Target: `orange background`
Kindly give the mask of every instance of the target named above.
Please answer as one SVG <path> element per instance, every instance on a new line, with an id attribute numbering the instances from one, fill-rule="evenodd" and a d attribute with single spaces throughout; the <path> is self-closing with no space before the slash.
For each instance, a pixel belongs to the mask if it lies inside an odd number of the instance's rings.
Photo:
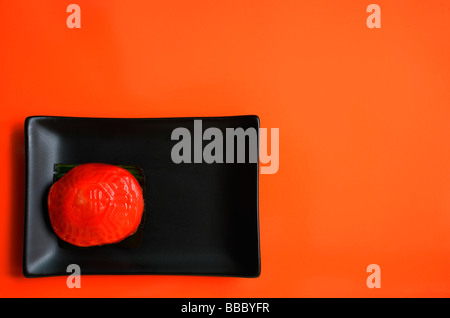
<path id="1" fill-rule="evenodd" d="M 366 25 L 368 1 L 233 1 L 76 1 L 81 8 L 81 29 L 68 29 L 66 24 L 68 1 L 0 1 L 0 145 L 2 152 L 0 159 L 0 297 L 394 297 L 449 297 L 450 291 L 450 3 L 446 1 L 375 1 L 381 8 L 381 29 L 369 29 Z M 258 114 L 263 128 L 280 128 L 280 168 L 277 174 L 260 176 L 260 215 L 262 274 L 257 279 L 172 276 L 82 276 L 80 289 L 67 289 L 65 277 L 26 279 L 21 272 L 24 204 L 24 162 L 23 121 L 29 115 L 90 116 L 103 117 L 159 117 Z M 381 266 L 381 289 L 368 289 L 366 267 L 373 263 Z"/>

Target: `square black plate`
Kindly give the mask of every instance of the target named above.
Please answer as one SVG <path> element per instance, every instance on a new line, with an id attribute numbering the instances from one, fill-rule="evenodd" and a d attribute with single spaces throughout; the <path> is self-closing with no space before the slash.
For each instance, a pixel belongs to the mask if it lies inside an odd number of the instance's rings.
<path id="1" fill-rule="evenodd" d="M 179 141 L 171 140 L 172 131 L 179 127 L 186 127 L 194 137 L 194 119 L 201 119 L 203 128 L 218 127 L 225 137 L 226 128 L 255 128 L 259 137 L 259 118 L 255 116 L 135 119 L 103 118 L 84 118 L 35 116 L 25 119 L 26 153 L 26 191 L 23 272 L 26 277 L 67 275 L 68 264 L 78 264 L 82 274 L 155 274 L 257 277 L 260 273 L 259 227 L 258 216 L 258 193 L 259 167 L 258 163 L 196 163 L 173 163 L 171 156 L 172 147 Z M 56 163 L 83 163 L 98 162 L 122 165 L 134 165 L 142 168 L 145 176 L 146 215 L 141 244 L 137 249 L 114 245 L 74 249 L 62 247 L 50 224 L 46 203 L 47 192 L 53 181 L 53 168 Z M 210 142 L 204 141 L 203 146 Z"/>

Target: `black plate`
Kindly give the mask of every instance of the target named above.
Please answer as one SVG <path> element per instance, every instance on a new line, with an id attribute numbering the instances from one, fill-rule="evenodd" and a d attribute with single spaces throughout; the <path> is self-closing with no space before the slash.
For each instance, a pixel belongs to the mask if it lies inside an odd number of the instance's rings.
<path id="1" fill-rule="evenodd" d="M 260 272 L 258 209 L 258 163 L 195 163 L 173 163 L 171 156 L 172 147 L 179 141 L 171 140 L 172 131 L 179 127 L 186 127 L 194 137 L 194 119 L 201 119 L 203 128 L 217 127 L 225 134 L 225 128 L 255 128 L 259 136 L 259 118 L 254 116 L 134 119 L 52 117 L 35 116 L 25 119 L 26 150 L 26 192 L 23 272 L 26 277 L 69 275 L 67 269 L 68 264 L 78 264 L 82 274 L 159 274 L 258 277 Z M 53 181 L 53 166 L 58 163 L 81 163 L 98 162 L 120 165 L 134 165 L 142 168 L 145 176 L 145 194 L 146 214 L 140 246 L 130 248 L 119 244 L 85 248 L 68 248 L 60 244 L 50 225 L 46 203 L 48 191 Z"/>

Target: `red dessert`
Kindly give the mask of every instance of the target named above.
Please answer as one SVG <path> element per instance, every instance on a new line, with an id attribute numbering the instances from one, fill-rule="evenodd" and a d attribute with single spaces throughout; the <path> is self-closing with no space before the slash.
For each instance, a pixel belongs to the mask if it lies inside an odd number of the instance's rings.
<path id="1" fill-rule="evenodd" d="M 116 243 L 135 233 L 141 221 L 144 208 L 144 203 L 142 190 L 138 182 L 131 173 L 124 169 L 113 165 L 96 163 L 81 164 L 73 168 L 59 180 L 52 185 L 48 197 L 48 207 L 51 224 L 55 232 L 62 240 L 77 246 L 92 246 Z"/>

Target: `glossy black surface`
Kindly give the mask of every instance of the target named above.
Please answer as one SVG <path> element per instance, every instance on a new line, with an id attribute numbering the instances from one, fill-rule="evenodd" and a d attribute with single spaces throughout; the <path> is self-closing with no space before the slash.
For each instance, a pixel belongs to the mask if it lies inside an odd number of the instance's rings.
<path id="1" fill-rule="evenodd" d="M 258 163 L 210 164 L 203 163 L 175 164 L 171 158 L 171 149 L 178 141 L 171 141 L 171 132 L 178 127 L 187 127 L 193 136 L 194 119 L 202 119 L 203 130 L 209 127 L 218 127 L 225 134 L 225 128 L 253 127 L 259 132 L 259 119 L 255 116 L 237 116 L 235 117 L 135 119 L 78 118 L 60 117 L 28 117 L 25 123 L 26 153 L 26 193 L 23 272 L 26 277 L 68 275 L 66 269 L 69 264 L 79 264 L 82 274 L 168 274 L 255 277 L 259 276 L 260 266 L 258 214 Z M 72 249 L 60 245 L 50 225 L 46 203 L 47 194 L 53 178 L 54 163 L 83 163 L 98 162 L 139 166 L 143 169 L 145 176 L 146 217 L 142 237 L 142 244 L 135 249 L 117 245 Z"/>

